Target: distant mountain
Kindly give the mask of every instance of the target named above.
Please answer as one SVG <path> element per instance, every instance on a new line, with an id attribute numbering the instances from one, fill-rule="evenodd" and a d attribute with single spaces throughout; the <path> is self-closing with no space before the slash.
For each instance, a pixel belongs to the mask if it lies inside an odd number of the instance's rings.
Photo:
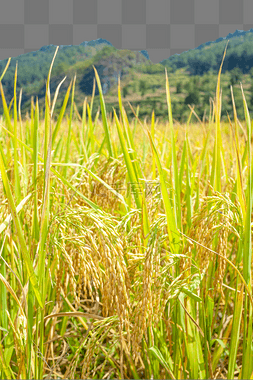
<path id="1" fill-rule="evenodd" d="M 103 44 L 111 46 L 113 46 L 110 42 L 105 39 L 99 38 L 98 39 L 89 41 L 85 41 L 80 44 L 80 45 L 87 46 L 95 46 Z"/>
<path id="2" fill-rule="evenodd" d="M 233 33 L 229 33 L 226 37 L 221 37 L 214 41 L 210 41 L 202 44 L 196 48 L 185 51 L 180 54 L 176 54 L 160 62 L 162 65 L 172 67 L 174 71 L 180 68 L 188 68 L 191 75 L 202 75 L 211 70 L 216 71 L 219 69 L 227 41 L 229 40 L 227 51 L 223 66 L 222 72 L 229 71 L 237 67 L 244 73 L 248 73 L 253 66 L 253 28 L 247 31 L 237 30 Z"/>
<path id="3" fill-rule="evenodd" d="M 113 46 L 108 40 L 100 38 L 97 38 L 99 39 L 88 41 L 84 41 L 78 45 L 59 45 L 59 47 L 58 51 L 63 50 L 65 51 L 67 49 L 78 46 L 89 47 L 96 47 L 96 48 L 100 45 L 113 47 Z M 55 51 L 57 45 L 51 44 L 47 45 L 44 45 L 38 50 L 31 53 L 43 52 L 50 53 L 51 51 Z M 141 50 L 140 52 L 148 59 L 149 59 L 149 55 L 147 51 L 148 50 Z M 23 57 L 30 53 L 26 53 L 24 54 L 17 56 L 19 57 Z M 0 62 L 6 62 L 9 60 L 7 59 L 3 60 L 0 60 Z"/>
<path id="4" fill-rule="evenodd" d="M 148 50 L 142 50 L 140 51 L 149 61 L 150 57 L 149 59 L 149 55 L 147 51 Z"/>
<path id="5" fill-rule="evenodd" d="M 106 39 L 98 38 L 99 39 L 89 41 L 85 41 L 83 42 L 79 45 L 77 46 L 85 46 L 83 47 L 90 46 L 95 47 L 102 44 L 105 45 L 112 46 L 113 48 L 113 45 L 108 41 Z M 45 52 L 49 52 L 53 49 L 55 50 L 57 46 L 58 45 L 49 44 L 51 45 L 46 45 L 40 48 L 39 51 Z M 65 49 L 71 47 L 75 45 L 59 45 L 59 50 Z M 148 59 L 150 59 L 147 50 L 141 50 L 140 52 Z"/>
<path id="6" fill-rule="evenodd" d="M 118 76 L 127 82 L 130 71 L 138 73 L 139 81 L 146 82 L 145 74 L 160 76 L 164 76 L 164 66 L 171 72 L 175 72 L 180 69 L 184 69 L 190 76 L 201 76 L 210 71 L 217 73 L 220 66 L 227 40 L 229 41 L 225 59 L 223 64 L 222 73 L 232 70 L 237 67 L 244 74 L 249 72 L 253 66 L 253 28 L 248 31 L 236 31 L 224 38 L 220 38 L 215 41 L 208 42 L 180 54 L 176 54 L 157 64 L 152 63 L 146 50 L 137 51 L 125 50 L 118 50 L 107 40 L 100 38 L 96 40 L 82 42 L 80 45 L 60 45 L 56 56 L 51 74 L 50 87 L 52 94 L 66 74 L 67 78 L 60 88 L 59 99 L 66 91 L 71 81 L 76 73 L 76 92 L 81 99 L 92 94 L 94 80 L 95 76 L 93 66 L 97 69 L 101 82 L 103 93 L 107 94 L 118 81 Z M 38 51 L 31 52 L 12 58 L 10 64 L 2 82 L 7 102 L 9 103 L 13 97 L 15 68 L 18 63 L 17 95 L 22 87 L 22 98 L 21 107 L 30 102 L 32 96 L 38 96 L 39 100 L 45 96 L 45 84 L 50 66 L 57 46 L 52 44 L 41 47 Z M 0 74 L 4 69 L 8 59 L 0 61 Z M 0 96 L 0 114 L 2 111 L 2 100 Z M 98 89 L 96 84 L 95 95 L 98 95 Z"/>
<path id="7" fill-rule="evenodd" d="M 253 29 L 251 29 L 247 31 L 239 30 L 237 29 L 234 33 L 230 33 L 225 37 L 221 37 L 217 39 L 214 41 L 210 41 L 202 44 L 197 47 L 196 49 L 200 50 L 205 47 L 208 46 L 213 43 L 218 43 L 225 40 L 229 40 L 235 37 L 240 37 L 248 34 L 253 33 Z M 193 49 L 191 50 L 196 50 L 194 49 Z"/>
<path id="8" fill-rule="evenodd" d="M 76 87 L 76 94 L 82 95 L 91 95 L 93 90 L 93 85 L 95 76 L 93 66 L 94 65 L 98 71 L 104 95 L 108 92 L 113 85 L 117 84 L 118 77 L 123 78 L 128 75 L 131 70 L 140 65 L 152 65 L 147 52 L 143 51 L 117 50 L 111 43 L 104 39 L 99 39 L 91 41 L 85 41 L 79 45 L 60 45 L 57 53 L 51 73 L 50 86 L 51 91 L 54 92 L 62 79 L 66 74 L 67 78 L 60 88 L 59 97 L 66 91 L 72 78 L 77 74 Z M 51 63 L 57 46 L 52 44 L 41 47 L 38 51 L 27 53 L 11 59 L 11 62 L 6 73 L 2 81 L 7 102 L 10 102 L 13 96 L 14 86 L 14 79 L 16 64 L 18 64 L 17 89 L 17 95 L 22 87 L 22 96 L 21 107 L 31 101 L 31 96 L 38 97 L 38 99 L 44 98 L 46 89 L 45 85 Z M 0 61 L 0 73 L 3 72 L 8 59 Z M 97 84 L 95 90 L 95 96 L 99 94 Z M 0 113 L 2 110 L 2 100 L 0 97 Z"/>
<path id="9" fill-rule="evenodd" d="M 108 52 L 112 54 L 119 52 L 128 52 L 132 57 L 132 62 L 122 61 L 117 62 L 117 69 L 123 73 L 126 72 L 135 64 L 145 63 L 148 59 L 150 65 L 152 63 L 149 59 L 148 52 L 145 50 L 133 52 L 128 50 L 118 50 L 106 39 L 99 38 L 91 41 L 85 41 L 78 45 L 60 45 L 53 66 L 51 78 L 67 72 L 69 67 L 74 67 L 76 63 L 84 63 L 83 70 L 89 66 L 90 75 L 88 77 L 89 79 L 94 77 L 94 72 L 92 65 L 98 62 L 103 58 L 103 53 L 99 54 L 106 47 L 105 57 Z M 13 79 L 17 62 L 18 64 L 18 72 L 17 89 L 23 87 L 23 96 L 26 97 L 26 89 L 30 94 L 32 87 L 36 91 L 43 86 L 46 79 L 57 45 L 50 44 L 41 47 L 39 50 L 20 55 L 11 59 L 11 62 L 5 75 L 2 82 L 5 88 L 8 87 L 7 95 L 13 93 Z M 0 72 L 4 71 L 8 59 L 0 61 Z M 90 86 L 90 79 L 86 86 L 88 94 L 92 92 L 93 79 Z M 98 71 L 101 73 L 105 67 L 101 67 L 106 63 L 99 63 Z M 109 83 L 104 89 L 105 94 L 110 87 Z M 117 76 L 113 68 L 113 75 Z M 112 61 L 109 61 L 108 65 L 112 64 Z M 115 81 L 111 77 L 110 82 Z M 144 58 L 140 59 L 140 54 Z"/>

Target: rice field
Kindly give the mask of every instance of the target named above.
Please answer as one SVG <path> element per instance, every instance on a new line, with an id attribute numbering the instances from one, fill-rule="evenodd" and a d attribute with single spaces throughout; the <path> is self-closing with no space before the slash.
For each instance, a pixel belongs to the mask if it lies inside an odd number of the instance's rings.
<path id="1" fill-rule="evenodd" d="M 14 81 L 14 98 L 7 106 L 2 83 L 0 89 L 4 111 L 0 125 L 0 154 L 1 188 L 0 211 L 0 378 L 17 379 L 226 379 L 253 379 L 252 314 L 252 245 L 251 236 L 252 214 L 252 125 L 242 86 L 245 120 L 239 122 L 233 101 L 234 119 L 224 123 L 219 122 L 222 103 L 220 77 L 225 51 L 218 75 L 216 93 L 210 101 L 209 123 L 190 123 L 195 110 L 190 105 L 187 125 L 174 125 L 168 76 L 165 68 L 166 101 L 168 106 L 168 122 L 164 126 L 156 120 L 154 110 L 150 125 L 138 119 L 138 110 L 133 110 L 135 118 L 130 122 L 122 105 L 120 83 L 118 78 L 118 97 L 120 114 L 107 115 L 99 77 L 94 66 L 96 81 L 100 94 L 100 108 L 94 121 L 91 116 L 95 89 L 90 104 L 84 99 L 82 117 L 78 112 L 74 102 L 75 78 L 70 83 L 58 120 L 53 122 L 54 106 L 62 80 L 51 100 L 50 77 L 58 46 L 47 79 L 44 120 L 39 120 L 40 111 L 37 98 L 31 100 L 31 111 L 26 120 L 22 120 L 20 107 L 22 94 L 16 96 L 17 66 Z M 71 103 L 70 115 L 64 115 L 69 99 Z M 0 81 L 8 68 L 9 60 Z"/>

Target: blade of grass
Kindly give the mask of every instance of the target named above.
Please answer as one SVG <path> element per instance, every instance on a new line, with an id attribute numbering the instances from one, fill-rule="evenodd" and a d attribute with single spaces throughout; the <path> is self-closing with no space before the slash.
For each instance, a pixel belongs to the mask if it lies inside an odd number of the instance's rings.
<path id="1" fill-rule="evenodd" d="M 176 149 L 173 124 L 172 112 L 171 101 L 169 85 L 167 70 L 165 67 L 166 81 L 166 95 L 168 110 L 168 114 L 171 134 L 171 138 L 172 158 L 173 180 L 174 180 L 173 186 L 173 190 L 174 206 L 176 210 L 176 226 L 180 231 L 181 229 L 181 207 L 180 190 L 181 186 L 179 185 L 178 176 L 178 169 L 177 162 Z"/>
<path id="2" fill-rule="evenodd" d="M 17 213 L 16 208 L 10 186 L 8 178 L 6 172 L 6 170 L 2 156 L 2 152 L 0 152 L 0 168 L 2 180 L 10 208 L 17 233 L 18 238 L 21 250 L 21 255 L 26 267 L 28 275 L 33 287 L 34 292 L 40 306 L 43 307 L 38 285 L 37 277 L 33 269 L 32 265 L 27 248 L 24 236 L 22 230 L 18 214 Z M 1 89 L 2 91 L 2 86 L 0 82 Z"/>
<path id="3" fill-rule="evenodd" d="M 240 82 L 243 99 L 244 112 L 247 126 L 247 134 L 248 156 L 248 176 L 246 204 L 246 216 L 244 221 L 244 225 L 243 258 L 243 274 L 245 281 L 250 289 L 250 293 L 252 294 L 251 283 L 251 276 L 252 254 L 252 236 L 251 225 L 252 203 L 252 174 L 251 141 L 252 138 L 251 123 L 249 112 L 243 90 L 242 84 Z M 252 362 L 252 304 L 248 304 L 248 300 L 249 299 L 245 298 L 245 305 L 244 310 L 245 322 L 247 321 L 247 313 L 248 315 L 248 325 L 245 324 L 243 349 L 242 378 L 249 378 L 251 375 L 253 367 Z"/>
<path id="4" fill-rule="evenodd" d="M 16 67 L 14 81 L 14 169 L 15 187 L 15 191 L 14 191 L 17 202 L 20 202 L 21 196 L 21 191 L 19 175 L 18 160 L 18 153 L 17 134 L 17 105 L 16 94 L 17 74 L 17 69 L 18 63 L 16 63 Z"/>
<path id="5" fill-rule="evenodd" d="M 57 120 L 57 123 L 54 130 L 52 137 L 52 145 L 54 144 L 59 128 L 62 122 L 63 117 L 67 104 L 71 88 L 72 84 L 72 79 L 70 83 L 70 84 L 66 93 L 63 104 L 61 108 L 59 116 Z"/>
<path id="6" fill-rule="evenodd" d="M 105 182 L 103 180 L 88 169 L 84 167 L 84 170 L 88 172 L 91 176 L 102 184 L 109 190 L 117 197 L 119 198 L 124 205 L 126 209 L 126 212 L 130 211 L 129 210 L 127 203 L 125 201 L 123 196 L 112 188 L 112 187 Z"/>
<path id="7" fill-rule="evenodd" d="M 133 138 L 130 128 L 126 112 L 122 104 L 121 94 L 120 87 L 120 76 L 118 76 L 118 97 L 120 112 L 121 118 L 122 120 L 123 132 L 126 138 L 127 144 L 128 149 L 130 150 L 129 153 L 135 173 L 137 180 L 142 177 L 142 175 L 139 163 L 137 159 Z M 126 127 L 127 124 L 127 129 Z"/>
<path id="8" fill-rule="evenodd" d="M 176 379 L 174 375 L 173 374 L 172 370 L 169 366 L 169 362 L 167 363 L 164 358 L 160 350 L 155 346 L 151 347 L 150 346 L 149 350 L 154 356 L 161 364 L 166 370 L 169 374 L 171 378 L 172 379 Z"/>
<path id="9" fill-rule="evenodd" d="M 9 57 L 8 62 L 7 62 L 4 70 L 0 78 L 0 82 L 1 82 L 9 66 L 11 59 L 11 57 Z"/>
<path id="10" fill-rule="evenodd" d="M 33 193 L 30 193 L 20 202 L 16 209 L 17 214 L 18 213 L 22 210 L 24 206 L 28 201 L 31 198 L 32 194 Z M 0 225 L 0 234 L 7 228 L 12 219 L 12 214 L 9 214 L 4 221 Z"/>
<path id="11" fill-rule="evenodd" d="M 174 218 L 174 214 L 172 210 L 172 208 L 169 197 L 165 180 L 164 172 L 161 164 L 160 159 L 153 141 L 150 133 L 148 129 L 147 128 L 147 132 L 155 159 L 159 174 L 161 190 L 164 206 L 166 215 L 168 234 L 169 234 L 170 246 L 172 250 L 172 252 L 177 253 L 178 253 L 180 240 L 179 235 L 177 231 L 176 225 L 176 221 Z"/>
<path id="12" fill-rule="evenodd" d="M 221 176 L 221 154 L 222 144 L 221 133 L 220 124 L 221 102 L 220 83 L 221 77 L 221 73 L 223 64 L 225 57 L 228 44 L 229 40 L 228 39 L 225 49 L 219 71 L 218 76 L 218 78 L 216 90 L 216 102 L 215 106 L 216 126 L 215 149 L 214 158 L 213 156 L 214 176 L 214 182 L 213 186 L 215 191 L 221 192 L 221 184 L 220 180 Z"/>
<path id="13" fill-rule="evenodd" d="M 75 83 L 76 79 L 76 75 L 75 75 L 73 83 L 72 91 L 71 104 L 69 121 L 69 125 L 67 139 L 66 146 L 65 163 L 67 163 L 69 162 L 70 144 L 71 140 L 72 124 L 73 107 L 74 97 Z M 63 173 L 63 177 L 66 178 L 67 176 L 67 166 L 65 166 L 64 169 Z"/>
<path id="14" fill-rule="evenodd" d="M 230 379 L 234 378 L 234 373 L 238 348 L 240 331 L 240 326 L 242 314 L 243 304 L 243 298 L 244 300 L 243 293 L 244 286 L 242 283 L 241 288 L 239 293 L 236 292 L 235 299 L 235 311 L 233 317 L 233 321 L 231 337 L 229 361 L 228 366 L 228 379 Z"/>
<path id="15" fill-rule="evenodd" d="M 39 240 L 39 230 L 38 209 L 38 201 L 37 186 L 38 164 L 38 140 L 39 118 L 39 110 L 38 97 L 36 101 L 36 105 L 35 116 L 33 126 L 33 172 L 34 194 L 34 203 L 33 224 L 33 232 L 32 234 L 34 239 L 37 244 Z"/>
<path id="16" fill-rule="evenodd" d="M 38 359 L 37 368 L 37 374 L 38 378 L 42 378 L 43 376 L 44 334 L 44 325 L 43 321 L 44 317 L 44 307 L 46 295 L 46 285 L 47 281 L 45 278 L 45 263 L 46 252 L 45 245 L 48 232 L 50 208 L 50 169 L 51 163 L 52 141 L 52 124 L 53 108 L 51 111 L 50 86 L 50 78 L 53 65 L 59 46 L 57 46 L 50 66 L 46 85 L 45 108 L 45 118 L 44 141 L 44 167 L 43 190 L 42 213 L 41 211 L 40 230 L 39 241 L 37 246 L 38 262 L 37 270 L 42 297 L 43 307 L 37 312 L 36 324 L 37 332 L 40 331 L 40 336 L 36 335 L 36 345 L 40 348 L 41 355 Z M 38 325 L 40 319 L 40 327 Z"/>
<path id="17" fill-rule="evenodd" d="M 106 117 L 106 109 L 104 100 L 102 92 L 101 82 L 96 69 L 95 66 L 93 66 L 97 83 L 99 91 L 100 97 L 100 101 L 101 109 L 103 124 L 105 132 L 106 139 L 108 148 L 108 152 L 110 157 L 114 157 L 114 155 L 112 147 L 112 142 L 109 128 Z"/>
<path id="18" fill-rule="evenodd" d="M 143 198 L 144 198 L 142 186 L 141 184 L 141 189 L 138 185 L 138 180 L 136 177 L 133 165 L 128 151 L 125 142 L 121 126 L 114 108 L 113 108 L 116 125 L 124 157 L 132 187 L 134 194 L 136 205 L 139 210 L 143 210 L 143 219 L 142 223 L 143 227 L 144 240 L 145 240 L 149 232 L 149 225 L 147 212 L 146 207 L 146 201 L 144 204 Z M 144 206 L 144 211 L 143 209 Z"/>
<path id="19" fill-rule="evenodd" d="M 21 159 L 22 169 L 24 173 L 22 184 L 24 194 L 28 193 L 27 192 L 28 182 L 28 169 L 26 163 L 26 150 L 25 150 L 23 145 L 21 143 Z M 24 132 L 22 123 L 21 110 L 21 105 L 22 91 L 22 87 L 20 91 L 19 102 L 19 114 L 20 132 L 20 136 L 22 141 L 25 141 Z M 19 142 L 20 144 L 20 141 L 21 140 L 17 139 Z"/>

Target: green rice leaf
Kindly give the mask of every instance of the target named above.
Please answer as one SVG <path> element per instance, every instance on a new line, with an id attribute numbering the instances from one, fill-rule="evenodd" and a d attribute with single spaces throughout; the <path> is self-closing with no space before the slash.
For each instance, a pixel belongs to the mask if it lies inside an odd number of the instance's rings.
<path id="1" fill-rule="evenodd" d="M 95 76 L 96 78 L 100 96 L 100 100 L 102 117 L 105 134 L 107 142 L 108 149 L 109 155 L 110 157 L 114 157 L 112 146 L 112 141 L 111 139 L 110 132 L 106 117 L 106 109 L 104 100 L 102 92 L 101 82 L 96 69 L 94 65 L 93 67 L 95 72 Z"/>
<path id="2" fill-rule="evenodd" d="M 2 153 L 0 153 L 0 169 L 3 183 L 6 194 L 11 212 L 12 216 L 15 226 L 19 242 L 21 250 L 21 254 L 27 270 L 28 276 L 31 282 L 35 296 L 37 299 L 40 306 L 43 307 L 40 293 L 38 285 L 38 281 L 35 273 L 33 269 L 32 263 L 28 252 L 24 236 L 22 230 L 21 225 L 17 211 L 14 201 L 9 182 L 6 172 L 6 170 L 2 156 Z"/>

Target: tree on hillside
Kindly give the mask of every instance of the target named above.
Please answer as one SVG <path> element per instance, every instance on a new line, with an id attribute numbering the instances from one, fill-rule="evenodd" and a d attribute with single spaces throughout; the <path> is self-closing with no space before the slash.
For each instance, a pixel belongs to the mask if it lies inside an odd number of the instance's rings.
<path id="1" fill-rule="evenodd" d="M 249 71 L 250 77 L 253 78 L 253 67 L 251 67 L 251 69 Z"/>
<path id="2" fill-rule="evenodd" d="M 154 85 L 151 86 L 152 93 L 155 93 L 156 89 L 156 86 Z"/>
<path id="3" fill-rule="evenodd" d="M 230 71 L 230 82 L 232 86 L 236 84 L 238 82 L 242 80 L 243 74 L 240 68 L 236 67 Z"/>
<path id="4" fill-rule="evenodd" d="M 124 86 L 126 87 L 123 87 L 123 97 L 125 98 L 128 94 L 128 86 Z"/>
<path id="5" fill-rule="evenodd" d="M 206 106 L 210 106 L 210 98 L 212 98 L 213 100 L 214 96 L 213 93 L 209 92 L 206 92 L 203 98 L 203 104 L 206 108 Z"/>
<path id="6" fill-rule="evenodd" d="M 192 89 L 188 94 L 185 99 L 184 103 L 187 105 L 188 104 L 192 105 L 193 104 L 197 105 L 197 103 L 198 105 L 200 100 L 199 91 L 196 89 Z"/>
<path id="7" fill-rule="evenodd" d="M 193 81 L 190 77 L 188 81 L 189 82 L 187 82 L 184 84 L 184 88 L 189 94 L 192 90 L 193 92 L 194 86 Z"/>
<path id="8" fill-rule="evenodd" d="M 146 81 L 142 80 L 140 80 L 139 85 L 139 89 L 141 93 L 142 96 L 144 96 L 144 94 L 145 94 L 147 90 L 147 86 Z"/>
<path id="9" fill-rule="evenodd" d="M 182 83 L 180 82 L 178 82 L 176 86 L 176 93 L 181 93 L 182 91 Z"/>
<path id="10" fill-rule="evenodd" d="M 200 78 L 198 76 L 194 76 L 196 77 L 193 77 L 192 82 L 195 89 L 196 87 L 199 88 L 200 84 Z"/>
<path id="11" fill-rule="evenodd" d="M 64 62 L 59 63 L 54 69 L 53 67 L 52 73 L 55 75 L 62 75 L 67 71 L 68 67 L 68 65 Z"/>
<path id="12" fill-rule="evenodd" d="M 249 104 L 252 109 L 253 107 L 253 81 L 251 78 L 250 96 L 250 99 Z"/>

